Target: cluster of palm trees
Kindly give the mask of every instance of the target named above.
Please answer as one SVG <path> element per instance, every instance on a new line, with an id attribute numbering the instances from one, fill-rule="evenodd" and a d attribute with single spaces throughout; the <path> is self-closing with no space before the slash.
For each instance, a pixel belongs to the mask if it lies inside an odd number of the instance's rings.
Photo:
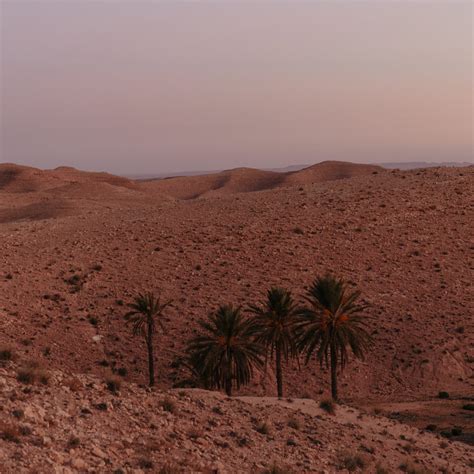
<path id="1" fill-rule="evenodd" d="M 372 342 L 367 325 L 367 318 L 363 314 L 366 306 L 358 303 L 360 291 L 350 291 L 344 281 L 331 275 L 315 278 L 304 297 L 304 304 L 297 304 L 289 290 L 275 287 L 267 291 L 266 299 L 259 305 L 251 305 L 244 309 L 230 305 L 222 305 L 206 319 L 199 321 L 199 333 L 187 343 L 185 354 L 180 360 L 190 371 L 196 384 L 209 388 L 223 389 L 231 397 L 234 386 L 238 389 L 250 382 L 255 370 L 261 370 L 266 366 L 269 355 L 274 360 L 278 397 L 283 397 L 283 361 L 303 355 L 307 365 L 314 355 L 318 362 L 330 367 L 332 399 L 338 400 L 337 376 L 339 368 L 344 370 L 350 350 L 358 358 L 363 359 Z M 153 338 L 157 324 L 161 325 L 161 316 L 170 302 L 162 302 L 151 293 L 137 295 L 126 317 L 133 325 L 134 334 L 144 334 L 148 351 L 150 385 L 154 385 Z"/>

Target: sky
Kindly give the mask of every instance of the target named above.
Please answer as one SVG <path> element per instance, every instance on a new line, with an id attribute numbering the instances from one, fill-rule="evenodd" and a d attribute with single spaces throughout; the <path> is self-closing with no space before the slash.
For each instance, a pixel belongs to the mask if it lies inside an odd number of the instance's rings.
<path id="1" fill-rule="evenodd" d="M 264 168 L 314 163 L 328 159 L 358 162 L 421 161 L 473 161 L 473 2 L 452 0 L 436 1 L 379 0 L 375 1 L 200 1 L 188 2 L 127 0 L 0 0 L 0 161 L 49 168 L 67 166 L 125 174 L 135 174 L 224 169 L 245 166 Z"/>

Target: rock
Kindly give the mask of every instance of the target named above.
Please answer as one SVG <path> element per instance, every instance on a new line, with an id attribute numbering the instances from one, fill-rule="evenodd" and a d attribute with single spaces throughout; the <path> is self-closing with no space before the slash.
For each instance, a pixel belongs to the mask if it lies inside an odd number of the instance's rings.
<path id="1" fill-rule="evenodd" d="M 71 466 L 76 469 L 83 470 L 87 468 L 87 464 L 86 463 L 83 459 L 79 458 L 73 458 L 71 461 Z"/>

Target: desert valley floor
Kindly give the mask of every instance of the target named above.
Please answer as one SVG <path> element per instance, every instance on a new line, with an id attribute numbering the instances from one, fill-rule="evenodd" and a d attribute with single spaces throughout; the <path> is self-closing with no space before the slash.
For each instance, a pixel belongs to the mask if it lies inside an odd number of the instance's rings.
<path id="1" fill-rule="evenodd" d="M 474 168 L 435 168 L 405 171 L 327 161 L 298 172 L 276 173 L 242 168 L 212 175 L 141 181 L 65 168 L 45 171 L 13 165 L 0 165 L 0 349 L 11 348 L 14 358 L 0 364 L 0 472 L 163 472 L 243 473 L 250 472 L 348 472 L 344 452 L 359 453 L 363 461 L 353 469 L 369 472 L 473 472 L 474 412 L 462 408 L 474 400 Z M 333 416 L 321 410 L 317 401 L 328 396 L 328 373 L 316 363 L 291 362 L 284 368 L 285 400 L 277 401 L 272 367 L 231 399 L 215 392 L 176 388 L 188 375 L 174 363 L 197 328 L 197 321 L 225 302 L 244 306 L 260 301 L 271 285 L 287 287 L 299 298 L 314 278 L 329 271 L 342 277 L 363 292 L 375 345 L 364 362 L 351 360 L 340 379 L 341 405 Z M 126 305 L 138 292 L 151 289 L 172 300 L 163 332 L 157 334 L 157 389 L 146 389 L 146 346 L 125 323 Z M 49 375 L 48 384 L 25 385 L 16 380 L 17 369 L 34 358 Z M 111 394 L 103 382 L 113 373 L 123 373 L 120 394 Z M 264 420 L 271 427 L 265 435 L 254 428 Z M 450 397 L 441 401 L 437 394 L 446 391 Z M 174 407 L 167 412 L 165 399 Z"/>

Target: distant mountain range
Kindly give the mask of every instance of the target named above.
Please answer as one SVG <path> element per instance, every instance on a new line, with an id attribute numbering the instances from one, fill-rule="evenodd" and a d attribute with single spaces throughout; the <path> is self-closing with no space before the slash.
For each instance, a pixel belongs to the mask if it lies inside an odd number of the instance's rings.
<path id="1" fill-rule="evenodd" d="M 406 170 L 422 168 L 441 167 L 461 167 L 474 166 L 474 163 L 464 162 L 442 162 L 438 163 L 432 162 L 421 162 L 398 162 L 376 163 L 370 163 L 389 169 L 397 169 Z M 129 178 L 141 180 L 156 179 L 183 176 L 198 176 L 218 173 L 226 170 L 218 170 L 190 171 L 149 174 L 123 175 Z M 304 164 L 292 165 L 280 168 L 263 168 L 262 171 L 269 171 L 285 173 L 294 172 L 307 168 L 312 165 Z"/>

